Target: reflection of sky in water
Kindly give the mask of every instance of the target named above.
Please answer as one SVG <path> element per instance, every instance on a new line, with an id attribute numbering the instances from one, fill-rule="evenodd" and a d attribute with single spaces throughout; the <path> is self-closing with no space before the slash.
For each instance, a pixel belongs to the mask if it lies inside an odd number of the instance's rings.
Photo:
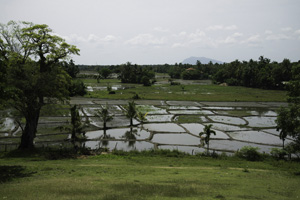
<path id="1" fill-rule="evenodd" d="M 174 123 L 163 123 L 159 124 L 145 124 L 143 125 L 144 129 L 151 131 L 162 132 L 185 132 L 185 130 L 181 127 Z"/>
<path id="2" fill-rule="evenodd" d="M 194 102 L 166 101 L 166 103 L 172 106 L 167 106 L 164 101 L 157 101 L 159 105 L 163 105 L 163 108 L 151 105 L 151 100 L 149 105 L 137 105 L 143 110 L 148 110 L 147 120 L 143 126 L 144 130 L 134 127 L 138 131 L 135 135 L 137 140 L 147 140 L 150 136 L 150 132 L 145 130 L 157 132 L 153 137 L 152 142 L 167 145 L 159 145 L 159 148 L 166 149 L 177 149 L 189 153 L 194 149 L 194 154 L 197 150 L 203 152 L 204 148 L 181 146 L 184 145 L 200 145 L 199 133 L 203 131 L 204 125 L 213 124 L 212 129 L 216 131 L 216 135 L 211 135 L 210 147 L 216 149 L 237 150 L 247 145 L 260 147 L 261 151 L 270 152 L 273 147 L 281 147 L 282 142 L 278 137 L 279 133 L 275 128 L 276 124 L 275 121 L 277 114 L 272 109 L 264 108 L 224 106 L 227 104 L 213 104 L 217 106 L 207 106 L 200 108 L 201 105 Z M 117 105 L 125 105 L 124 101 L 115 101 L 110 101 L 109 110 L 114 116 L 113 121 L 107 123 L 107 127 L 114 127 L 114 129 L 107 130 L 107 135 L 116 139 L 125 141 L 108 141 L 108 147 L 111 151 L 117 144 L 117 149 L 122 149 L 127 151 L 136 149 L 138 150 L 153 149 L 154 145 L 148 141 L 136 142 L 132 147 L 128 147 L 128 144 L 123 137 L 127 131 L 130 131 L 129 124 L 130 120 L 124 116 L 123 110 Z M 187 123 L 179 125 L 171 122 L 175 114 L 184 115 L 199 115 L 197 116 L 206 121 L 205 115 L 214 122 L 201 124 L 195 123 Z M 62 118 L 49 117 L 45 118 L 40 118 L 41 125 L 48 125 L 44 128 L 52 128 L 63 120 L 64 122 L 70 117 Z M 90 101 L 85 101 L 76 99 L 70 101 L 83 103 L 84 112 L 89 116 L 94 116 L 95 110 L 101 108 L 96 104 L 89 106 Z M 11 118 L 3 118 L 3 122 L 4 126 L 0 127 L 0 131 L 11 130 L 16 126 Z M 102 130 L 92 131 L 86 133 L 87 139 L 100 139 L 104 135 Z M 89 117 L 91 124 L 99 127 L 103 127 L 103 122 L 97 117 Z M 94 149 L 104 144 L 98 141 L 86 141 L 86 146 Z M 249 117 L 243 117 L 221 116 L 229 114 L 244 114 Z M 218 139 L 229 139 L 228 135 L 237 140 L 246 141 L 244 142 L 225 140 L 215 140 Z M 262 131 L 253 131 L 251 127 L 263 127 Z M 249 123 L 246 128 L 237 126 L 246 124 L 246 119 Z M 248 142 L 263 143 L 268 145 L 259 145 Z M 134 120 L 135 125 L 139 124 L 138 120 Z M 192 134 L 187 134 L 185 130 L 186 129 Z M 79 110 L 81 117 L 84 114 Z M 94 91 L 99 88 L 93 87 Z M 211 111 L 214 111 L 220 115 L 215 114 Z M 46 138 L 51 140 L 51 136 Z M 8 135 L 3 133 L 4 136 Z"/>
<path id="3" fill-rule="evenodd" d="M 280 131 L 277 131 L 277 129 L 263 129 L 260 131 L 264 131 L 264 132 L 276 135 L 276 137 L 279 137 Z M 286 140 L 292 140 L 293 138 L 289 136 L 288 137 L 287 135 Z"/>
<path id="4" fill-rule="evenodd" d="M 276 117 L 259 117 L 252 116 L 250 117 L 242 117 L 249 122 L 249 125 L 247 126 L 256 127 L 275 127 L 276 125 L 276 121 L 275 123 Z"/>
<path id="5" fill-rule="evenodd" d="M 180 124 L 183 126 L 189 131 L 190 131 L 190 133 L 195 135 L 198 136 L 199 136 L 200 131 L 201 132 L 203 132 L 204 127 L 205 126 L 201 124 L 192 123 L 188 124 Z M 216 133 L 216 135 L 212 134 L 211 135 L 210 137 L 212 138 L 216 138 L 229 139 L 229 137 L 223 132 L 216 130 L 213 129 L 215 127 L 212 127 L 212 130 L 214 130 Z"/>
<path id="6" fill-rule="evenodd" d="M 242 108 L 240 107 L 203 107 L 203 109 L 216 110 L 242 110 Z"/>
<path id="7" fill-rule="evenodd" d="M 168 114 L 166 110 L 161 108 L 156 107 L 152 105 L 137 105 L 136 108 L 137 106 L 137 110 L 139 110 L 144 113 L 153 114 Z"/>
<path id="8" fill-rule="evenodd" d="M 241 128 L 237 126 L 224 124 L 218 123 L 205 123 L 208 124 L 212 124 L 214 129 L 220 130 L 223 131 L 235 131 L 244 130 L 248 130 L 248 128 Z"/>
<path id="9" fill-rule="evenodd" d="M 154 134 L 152 141 L 152 142 L 156 143 L 165 144 L 174 144 L 191 145 L 199 145 L 200 143 L 200 139 L 189 134 Z"/>
<path id="10" fill-rule="evenodd" d="M 242 119 L 237 117 L 221 116 L 209 116 L 207 117 L 216 122 L 220 122 L 228 124 L 241 125 L 245 125 L 246 123 L 246 121 Z"/>
<path id="11" fill-rule="evenodd" d="M 11 118 L 5 118 L 1 120 L 0 123 L 0 131 L 4 131 L 2 132 L 8 131 L 12 131 L 15 127 L 16 129 L 16 126 L 13 119 Z"/>
<path id="12" fill-rule="evenodd" d="M 215 149 L 222 150 L 222 149 L 226 150 L 237 151 L 237 150 L 243 148 L 241 147 L 248 146 L 257 147 L 259 148 L 259 152 L 265 152 L 269 153 L 270 152 L 272 148 L 281 148 L 278 146 L 272 146 L 255 144 L 251 143 L 235 141 L 225 140 L 210 140 L 209 146 L 210 144 L 210 149 Z"/>
<path id="13" fill-rule="evenodd" d="M 170 110 L 169 113 L 174 114 L 188 114 L 186 115 L 191 114 L 200 114 L 211 115 L 215 114 L 213 112 L 205 110 Z"/>
<path id="14" fill-rule="evenodd" d="M 230 132 L 228 133 L 233 139 L 247 141 L 251 142 L 268 144 L 273 145 L 281 145 L 282 143 L 282 142 L 279 137 L 277 137 L 261 131 L 241 131 L 237 132 Z"/>
<path id="15" fill-rule="evenodd" d="M 201 109 L 199 107 L 191 106 L 169 106 L 168 109 L 171 110 L 194 110 Z"/>
<path id="16" fill-rule="evenodd" d="M 130 128 L 122 128 L 120 129 L 110 129 L 106 131 L 106 135 L 108 135 L 116 139 L 122 139 L 122 136 L 128 131 L 130 131 Z M 88 139 L 96 139 L 101 137 L 105 134 L 103 134 L 103 130 L 98 130 L 100 131 L 91 131 L 86 133 L 87 140 Z M 144 130 L 138 129 L 134 128 L 136 129 L 132 129 L 137 131 L 136 138 L 137 139 L 145 139 L 149 138 L 150 134 L 150 133 Z"/>
<path id="17" fill-rule="evenodd" d="M 147 115 L 146 118 L 147 119 L 146 122 L 170 122 L 172 121 L 172 117 L 175 115 Z"/>
<path id="18" fill-rule="evenodd" d="M 204 148 L 195 147 L 183 146 L 178 145 L 178 146 L 165 145 L 161 145 L 157 147 L 160 149 L 176 150 L 190 154 L 192 154 L 193 152 L 194 155 L 198 153 L 202 153 L 206 151 Z"/>

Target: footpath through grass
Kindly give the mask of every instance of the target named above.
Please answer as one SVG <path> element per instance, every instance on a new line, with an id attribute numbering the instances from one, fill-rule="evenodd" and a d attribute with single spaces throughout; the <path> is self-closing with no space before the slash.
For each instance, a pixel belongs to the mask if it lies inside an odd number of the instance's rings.
<path id="1" fill-rule="evenodd" d="M 0 193 L 0 199 L 107 199 L 115 200 L 120 199 L 215 199 L 268 199 L 273 200 L 300 199 L 300 163 L 295 162 L 268 160 L 261 162 L 250 162 L 231 157 L 215 158 L 192 156 L 166 155 L 138 155 L 134 154 L 124 155 L 105 154 L 96 156 L 50 160 L 49 158 L 58 158 L 54 156 L 31 155 L 24 157 L 0 157 L 0 178 L 1 182 Z"/>

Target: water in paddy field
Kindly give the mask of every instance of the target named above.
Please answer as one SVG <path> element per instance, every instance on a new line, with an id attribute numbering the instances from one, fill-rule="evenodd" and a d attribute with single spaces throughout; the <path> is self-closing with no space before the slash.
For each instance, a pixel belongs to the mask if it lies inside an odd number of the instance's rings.
<path id="1" fill-rule="evenodd" d="M 281 148 L 282 141 L 278 138 L 279 133 L 276 129 L 276 110 L 281 104 L 276 107 L 275 103 L 270 104 L 264 103 L 249 102 L 245 103 L 239 102 L 200 102 L 162 101 L 156 101 L 146 100 L 136 101 L 138 111 L 147 114 L 143 123 L 137 119 L 134 119 L 134 127 L 129 127 L 130 122 L 124 113 L 124 106 L 128 101 L 116 100 L 106 101 L 108 100 L 73 99 L 70 101 L 82 104 L 80 113 L 83 121 L 89 122 L 86 134 L 85 134 L 87 141 L 81 142 L 81 146 L 93 149 L 102 148 L 108 148 L 109 150 L 120 149 L 127 151 L 132 150 L 167 149 L 175 149 L 189 153 L 205 152 L 206 145 L 202 146 L 201 140 L 199 134 L 205 126 L 211 124 L 213 130 L 216 134 L 211 134 L 210 149 L 219 152 L 233 152 L 245 146 L 259 147 L 259 152 L 270 152 L 273 147 Z M 67 146 L 69 135 L 68 133 L 62 133 L 54 128 L 60 125 L 67 124 L 70 119 L 69 115 L 52 117 L 50 116 L 41 118 L 38 133 L 36 140 L 36 146 Z M 12 118 L 2 118 L 0 129 L 0 150 L 3 150 L 5 145 L 17 145 L 20 141 L 21 131 Z M 106 105 L 106 102 L 109 106 L 109 110 L 115 119 L 107 123 L 108 130 L 104 131 L 101 119 L 95 116 L 97 109 L 100 109 L 100 105 Z M 177 120 L 183 115 L 185 120 L 191 117 L 191 121 L 188 123 Z M 286 143 L 291 142 L 291 138 L 287 138 Z M 198 119 L 198 122 L 193 122 L 193 119 Z"/>

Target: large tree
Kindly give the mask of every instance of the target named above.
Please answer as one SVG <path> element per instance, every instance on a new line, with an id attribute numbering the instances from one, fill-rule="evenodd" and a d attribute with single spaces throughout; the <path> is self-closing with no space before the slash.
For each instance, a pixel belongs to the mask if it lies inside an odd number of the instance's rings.
<path id="1" fill-rule="evenodd" d="M 69 94 L 68 89 L 70 82 L 70 77 L 62 67 L 60 61 L 67 58 L 70 54 L 75 54 L 79 55 L 79 49 L 72 45 L 67 44 L 62 38 L 52 33 L 52 31 L 46 24 L 38 25 L 28 22 L 17 22 L 11 21 L 6 24 L 0 24 L 0 56 L 1 74 L 3 73 L 5 78 L 1 77 L 0 89 L 2 94 L 1 98 L 6 105 L 13 107 L 25 118 L 26 122 L 22 134 L 20 148 L 22 149 L 34 147 L 34 139 L 36 135 L 38 122 L 41 108 L 49 101 L 58 100 L 63 101 L 67 99 Z"/>
<path id="2" fill-rule="evenodd" d="M 287 136 L 291 136 L 294 140 L 289 146 L 290 150 L 291 148 L 291 153 L 293 153 L 300 154 L 300 64 L 293 66 L 292 71 L 292 77 L 290 81 L 289 81 L 287 85 L 288 93 L 288 107 L 282 107 L 278 112 L 278 116 L 276 121 L 277 123 L 277 128 L 280 132 L 280 139 L 282 139 L 284 145 L 284 141 Z"/>

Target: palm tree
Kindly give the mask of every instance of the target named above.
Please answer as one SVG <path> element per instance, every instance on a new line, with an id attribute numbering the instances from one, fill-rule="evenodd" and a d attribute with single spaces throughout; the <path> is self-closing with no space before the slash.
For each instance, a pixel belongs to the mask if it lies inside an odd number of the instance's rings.
<path id="1" fill-rule="evenodd" d="M 126 107 L 125 108 L 125 113 L 126 117 L 130 119 L 130 126 L 133 126 L 133 118 L 137 117 L 136 105 L 134 101 L 130 101 L 132 102 L 128 102 L 128 106 Z"/>
<path id="2" fill-rule="evenodd" d="M 103 126 L 104 132 L 107 128 L 106 123 L 112 120 L 113 119 L 113 115 L 110 115 L 109 113 L 108 106 L 107 103 L 105 107 L 103 106 L 99 106 L 102 108 L 97 110 L 96 111 L 96 116 L 100 118 L 101 120 L 102 122 L 103 120 Z"/>
<path id="3" fill-rule="evenodd" d="M 127 139 L 125 140 L 128 141 L 128 147 L 133 147 L 136 142 L 136 136 L 139 136 L 138 132 L 137 134 L 137 129 L 133 130 L 132 126 L 131 128 L 130 126 L 130 131 L 126 131 L 124 135 L 121 137 L 123 138 Z"/>
<path id="4" fill-rule="evenodd" d="M 137 115 L 138 120 L 141 122 L 141 129 L 143 127 L 143 123 L 146 121 L 147 121 L 146 115 L 147 117 L 148 112 L 145 114 L 144 114 L 140 112 L 138 112 Z"/>
<path id="5" fill-rule="evenodd" d="M 72 127 L 71 130 L 72 134 L 71 138 L 74 139 L 78 138 L 76 136 L 77 133 L 83 133 L 83 130 L 84 126 L 81 121 L 81 116 L 80 118 L 79 112 L 77 108 L 77 105 L 74 105 L 71 109 L 71 123 Z"/>
<path id="6" fill-rule="evenodd" d="M 213 130 L 211 130 L 212 124 L 208 124 L 210 125 L 205 125 L 205 126 L 202 133 L 201 131 L 199 134 L 199 135 L 202 141 L 203 138 L 205 143 L 206 145 L 207 143 L 207 154 L 209 154 L 209 143 L 211 134 L 217 135 L 215 134 L 217 133 Z M 205 135 L 205 137 L 203 137 L 201 136 Z"/>

